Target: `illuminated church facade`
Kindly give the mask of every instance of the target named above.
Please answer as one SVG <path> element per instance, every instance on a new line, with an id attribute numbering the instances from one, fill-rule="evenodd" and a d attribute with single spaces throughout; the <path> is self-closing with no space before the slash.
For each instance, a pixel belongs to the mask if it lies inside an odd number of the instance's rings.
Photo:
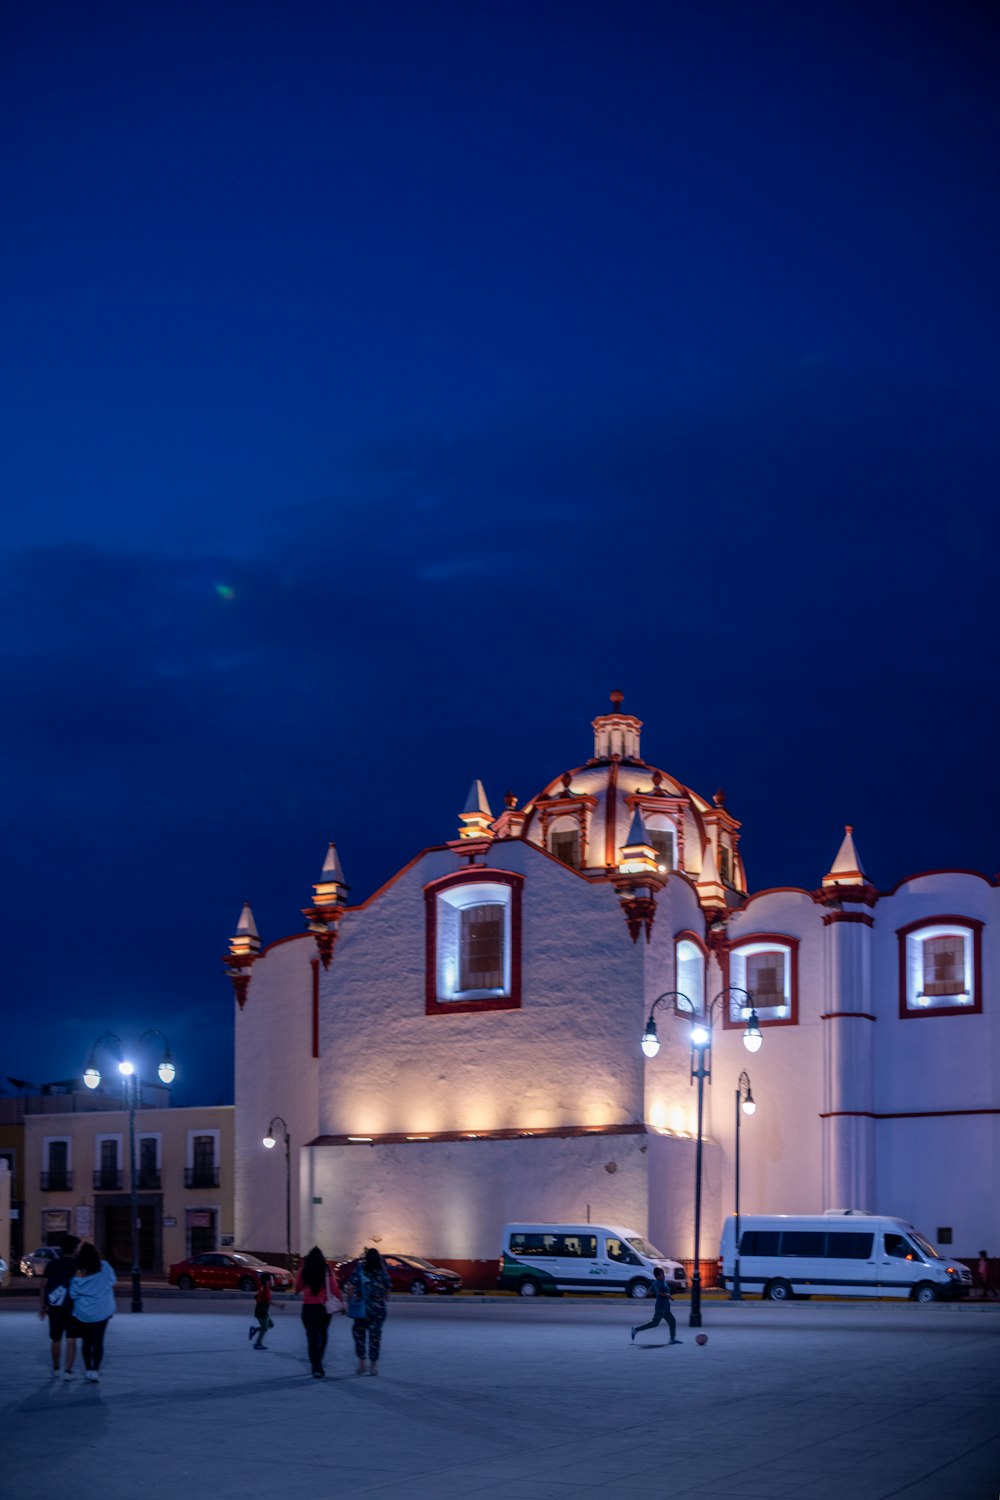
<path id="1" fill-rule="evenodd" d="M 445 842 L 417 854 L 368 899 L 352 907 L 338 851 L 332 843 L 305 912 L 305 929 L 263 945 L 246 905 L 226 959 L 236 998 L 236 1239 L 247 1248 L 276 1252 L 285 1246 L 284 1153 L 260 1147 L 270 1121 L 279 1116 L 290 1135 L 292 1250 L 318 1243 L 333 1257 L 373 1243 L 467 1267 L 496 1259 L 505 1221 L 603 1222 L 637 1227 L 665 1252 L 692 1261 L 697 1088 L 691 1085 L 688 1008 L 710 1020 L 712 1082 L 705 1092 L 702 1263 L 714 1263 L 722 1219 L 733 1210 L 738 1091 L 745 1072 L 758 1108 L 740 1129 L 742 1211 L 804 1213 L 849 1207 L 902 1216 L 959 1258 L 1000 1241 L 1000 887 L 974 871 L 920 873 L 883 892 L 867 880 L 850 829 L 816 888 L 749 889 L 737 822 L 720 793 L 708 801 L 641 757 L 641 723 L 614 693 L 610 710 L 593 720 L 593 755 L 519 807 L 512 794 L 496 817 L 478 781 Z M 659 1053 L 646 1058 L 639 1042 L 654 1002 L 668 991 L 685 996 L 656 1007 Z M 747 992 L 752 995 L 763 1043 L 753 1056 L 743 1048 Z"/>

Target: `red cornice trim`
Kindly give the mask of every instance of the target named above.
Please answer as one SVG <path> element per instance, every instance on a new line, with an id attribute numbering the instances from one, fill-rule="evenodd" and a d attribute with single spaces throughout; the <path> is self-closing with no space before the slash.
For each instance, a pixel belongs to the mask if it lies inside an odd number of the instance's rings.
<path id="1" fill-rule="evenodd" d="M 476 1131 L 451 1131 L 408 1134 L 397 1132 L 352 1139 L 346 1135 L 321 1135 L 308 1142 L 307 1146 L 426 1144 L 430 1143 L 483 1140 L 511 1140 L 525 1138 L 541 1138 L 556 1139 L 595 1136 L 645 1135 L 649 1132 L 644 1124 L 625 1124 L 601 1126 L 571 1126 L 530 1129 L 508 1128 Z"/>
<path id="2" fill-rule="evenodd" d="M 820 1015 L 820 1020 L 826 1020 L 848 1018 L 856 1018 L 865 1019 L 874 1022 L 878 1019 L 876 1016 L 870 1013 L 850 1011 L 852 1012 L 840 1012 L 824 1013 Z"/>
<path id="3" fill-rule="evenodd" d="M 312 1056 L 316 1058 L 320 1057 L 319 1028 L 319 974 L 320 962 L 319 958 L 313 958 L 311 962 L 312 976 Z"/>
<path id="4" fill-rule="evenodd" d="M 273 949 L 287 943 L 308 939 L 313 941 L 313 933 L 306 931 L 304 932 L 291 934 L 275 939 L 262 948 L 256 956 L 259 960 Z M 238 960 L 234 959 L 234 963 Z"/>
<path id="5" fill-rule="evenodd" d="M 522 989 L 522 890 L 524 878 L 520 873 L 478 866 L 474 866 L 439 878 L 424 886 L 425 908 L 425 1014 L 435 1016 L 520 1009 Z M 439 1001 L 437 994 L 436 934 L 437 930 L 437 896 L 447 888 L 485 882 L 508 885 L 511 889 L 511 990 L 508 996 L 466 1001 Z"/>
<path id="6" fill-rule="evenodd" d="M 854 1117 L 863 1117 L 877 1120 L 956 1117 L 971 1116 L 989 1116 L 1000 1115 L 1000 1108 L 987 1107 L 983 1108 L 943 1110 L 883 1112 L 865 1111 L 845 1111 L 821 1112 L 819 1118 Z"/>
<path id="7" fill-rule="evenodd" d="M 827 912 L 822 917 L 823 925 L 827 926 L 838 923 L 851 923 L 862 924 L 870 927 L 874 927 L 874 919 L 870 914 L 861 912 Z"/>
<path id="8" fill-rule="evenodd" d="M 814 894 L 804 888 L 794 887 L 773 887 L 762 890 L 746 896 L 745 900 L 739 910 L 744 911 L 755 901 L 765 896 L 782 893 L 792 893 L 806 895 L 812 900 Z"/>
<path id="9" fill-rule="evenodd" d="M 616 823 L 616 799 L 619 762 L 613 759 L 610 764 L 605 800 L 605 864 L 606 868 L 617 868 Z"/>
<path id="10" fill-rule="evenodd" d="M 899 1014 L 901 1019 L 928 1019 L 952 1016 L 964 1016 L 982 1013 L 982 932 L 984 924 L 982 920 L 953 914 L 922 917 L 897 929 L 899 960 Z M 973 936 L 973 974 L 974 994 L 973 1005 L 940 1007 L 912 1008 L 907 1005 L 906 982 L 906 940 L 908 936 L 924 928 L 938 925 L 952 926 L 970 930 Z"/>
<path id="11" fill-rule="evenodd" d="M 981 880 L 993 887 L 1000 885 L 1000 876 L 990 877 L 977 870 L 960 867 L 925 870 L 906 877 L 898 882 L 888 891 L 880 893 L 884 896 L 891 896 L 895 894 L 905 885 L 911 882 L 933 876 L 954 874 L 970 876 Z"/>

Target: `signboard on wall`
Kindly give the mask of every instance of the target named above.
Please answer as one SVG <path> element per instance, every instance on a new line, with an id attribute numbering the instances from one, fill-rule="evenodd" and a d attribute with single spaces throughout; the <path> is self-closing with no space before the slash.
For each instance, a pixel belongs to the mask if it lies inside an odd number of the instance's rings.
<path id="1" fill-rule="evenodd" d="M 188 1214 L 188 1226 L 192 1228 L 208 1228 L 212 1227 L 212 1212 L 209 1210 L 191 1210 Z"/>
<path id="2" fill-rule="evenodd" d="M 177 1221 L 176 1217 L 166 1216 L 162 1220 L 162 1224 L 164 1228 L 173 1228 L 177 1226 Z"/>
<path id="3" fill-rule="evenodd" d="M 78 1205 L 75 1210 L 75 1232 L 81 1239 L 88 1240 L 92 1238 L 93 1227 L 92 1220 L 92 1209 L 90 1205 Z"/>

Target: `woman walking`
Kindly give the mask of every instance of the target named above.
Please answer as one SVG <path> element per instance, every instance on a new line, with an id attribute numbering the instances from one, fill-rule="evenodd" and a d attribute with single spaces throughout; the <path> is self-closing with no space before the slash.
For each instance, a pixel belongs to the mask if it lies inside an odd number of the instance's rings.
<path id="1" fill-rule="evenodd" d="M 301 1317 L 306 1332 L 308 1352 L 313 1378 L 320 1379 L 324 1377 L 323 1357 L 326 1347 L 332 1311 L 344 1312 L 344 1306 L 336 1276 L 329 1267 L 319 1247 L 314 1246 L 305 1257 L 296 1282 L 296 1292 L 302 1294 L 303 1303 Z"/>
<path id="2" fill-rule="evenodd" d="M 382 1326 L 387 1312 L 386 1304 L 390 1290 L 390 1282 L 378 1250 L 372 1247 L 366 1250 L 365 1255 L 347 1281 L 349 1304 L 358 1309 L 358 1313 L 351 1311 L 355 1351 L 358 1359 L 357 1374 L 364 1374 L 366 1369 L 366 1343 L 370 1366 L 370 1375 L 377 1375 L 380 1352 Z"/>
<path id="3" fill-rule="evenodd" d="M 85 1380 L 99 1382 L 99 1372 L 102 1361 L 105 1333 L 108 1324 L 115 1311 L 114 1287 L 116 1283 L 116 1276 L 110 1265 L 101 1259 L 94 1245 L 88 1242 L 81 1246 L 77 1255 L 77 1269 L 69 1287 L 73 1308 L 73 1335 L 81 1338 Z"/>

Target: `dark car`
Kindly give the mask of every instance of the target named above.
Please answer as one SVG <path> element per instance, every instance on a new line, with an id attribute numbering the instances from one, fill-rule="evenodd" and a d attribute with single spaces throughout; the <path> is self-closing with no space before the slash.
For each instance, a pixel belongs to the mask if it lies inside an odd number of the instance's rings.
<path id="1" fill-rule="evenodd" d="M 287 1270 L 269 1265 L 252 1254 L 229 1250 L 203 1253 L 174 1264 L 169 1268 L 168 1282 L 184 1290 L 199 1287 L 222 1289 L 235 1289 L 246 1292 L 256 1292 L 260 1286 L 260 1276 L 262 1272 L 270 1273 L 274 1290 L 289 1290 L 292 1285 L 292 1277 Z"/>
<path id="2" fill-rule="evenodd" d="M 382 1258 L 390 1279 L 392 1292 L 403 1292 L 420 1297 L 430 1292 L 445 1294 L 457 1292 L 462 1286 L 461 1278 L 456 1272 L 438 1266 L 423 1258 L 411 1255 L 385 1254 Z M 339 1263 L 336 1268 L 337 1277 L 341 1284 L 352 1274 L 359 1261 L 355 1258 Z"/>

